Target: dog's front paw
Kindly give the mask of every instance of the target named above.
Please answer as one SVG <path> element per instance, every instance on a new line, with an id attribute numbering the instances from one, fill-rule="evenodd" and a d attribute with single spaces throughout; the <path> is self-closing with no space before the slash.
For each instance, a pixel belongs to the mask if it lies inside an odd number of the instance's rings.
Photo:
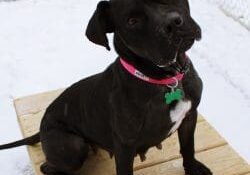
<path id="1" fill-rule="evenodd" d="M 184 164 L 184 167 L 186 175 L 212 175 L 212 173 L 205 165 L 200 162 L 196 160 L 192 161 L 190 164 L 190 162 L 186 164 Z"/>

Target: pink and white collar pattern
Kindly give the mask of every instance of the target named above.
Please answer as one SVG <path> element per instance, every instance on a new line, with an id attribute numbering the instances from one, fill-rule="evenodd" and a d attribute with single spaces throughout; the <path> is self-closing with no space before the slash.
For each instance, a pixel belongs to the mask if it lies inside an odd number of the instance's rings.
<path id="1" fill-rule="evenodd" d="M 134 67 L 134 66 L 125 61 L 123 58 L 120 58 L 120 62 L 123 67 L 132 75 L 142 80 L 152 84 L 163 85 L 167 86 L 178 83 L 178 81 L 181 81 L 183 79 L 184 75 L 184 73 L 182 73 L 178 72 L 175 76 L 166 78 L 159 80 L 151 78 L 145 75 Z"/>

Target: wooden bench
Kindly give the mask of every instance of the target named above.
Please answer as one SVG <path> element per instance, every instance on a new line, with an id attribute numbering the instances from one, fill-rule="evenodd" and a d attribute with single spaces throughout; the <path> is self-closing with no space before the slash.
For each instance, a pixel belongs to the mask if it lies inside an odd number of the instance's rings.
<path id="1" fill-rule="evenodd" d="M 226 142 L 200 115 L 198 122 L 195 138 L 196 140 L 196 157 L 203 162 L 213 171 L 215 175 L 250 175 L 250 167 Z M 182 165 L 182 159 L 179 153 L 179 145 L 176 133 L 163 143 L 163 150 L 158 150 L 155 148 L 150 149 L 147 155 L 147 160 L 141 164 L 139 157 L 136 157 L 134 167 L 135 175 L 167 175 L 165 174 L 174 175 L 184 175 L 184 171 Z M 24 137 L 27 137 L 37 132 L 38 130 L 41 119 L 47 107 L 59 94 L 63 92 L 62 88 L 61 90 L 53 91 L 17 99 L 14 103 L 20 126 Z M 84 175 L 115 175 L 115 170 L 114 159 L 110 159 L 109 154 L 104 151 L 100 151 L 95 155 L 90 153 L 89 157 L 82 169 L 81 174 Z M 44 161 L 44 156 L 41 150 L 40 144 L 30 147 L 29 145 L 28 150 L 34 170 L 36 175 L 43 175 L 40 171 L 40 166 Z"/>

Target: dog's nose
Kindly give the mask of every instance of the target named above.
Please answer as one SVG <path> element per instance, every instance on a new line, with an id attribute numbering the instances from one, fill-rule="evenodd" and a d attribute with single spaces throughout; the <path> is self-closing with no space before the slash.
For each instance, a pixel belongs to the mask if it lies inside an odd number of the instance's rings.
<path id="1" fill-rule="evenodd" d="M 165 29 L 167 33 L 171 33 L 177 28 L 179 28 L 183 26 L 184 22 L 183 17 L 177 12 L 170 12 L 169 14 L 168 12 L 167 19 L 167 24 Z"/>
<path id="2" fill-rule="evenodd" d="M 197 28 L 195 32 L 195 39 L 196 41 L 200 41 L 202 37 L 202 32 L 200 27 L 197 27 Z"/>
<path id="3" fill-rule="evenodd" d="M 183 25 L 184 21 L 181 15 L 177 12 L 170 12 L 168 15 L 169 26 L 170 25 L 172 25 L 174 27 L 181 27 Z"/>

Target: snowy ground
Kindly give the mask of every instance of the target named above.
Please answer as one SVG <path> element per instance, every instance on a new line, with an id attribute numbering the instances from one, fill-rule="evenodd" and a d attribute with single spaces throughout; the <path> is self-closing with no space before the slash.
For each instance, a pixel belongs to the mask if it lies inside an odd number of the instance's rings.
<path id="1" fill-rule="evenodd" d="M 63 1 L 59 0 L 25 0 L 6 2 L 0 0 L 0 74 L 1 78 L 0 85 L 0 144 L 22 138 L 21 137 L 12 102 L 14 98 L 44 91 L 65 87 L 87 76 L 104 70 L 107 65 L 113 61 L 116 55 L 114 51 L 106 52 L 104 48 L 93 46 L 84 36 L 84 30 L 88 20 L 95 8 L 97 0 L 90 0 L 86 1 L 80 0 Z M 250 73 L 250 48 L 250 38 L 249 31 L 234 20 L 226 16 L 221 10 L 204 0 L 191 0 L 193 15 L 203 28 L 203 40 L 195 45 L 189 54 L 204 81 L 205 87 L 203 99 L 200 110 L 207 119 L 230 143 L 246 160 L 250 161 L 250 141 L 249 137 L 250 131 L 250 85 L 249 81 Z M 0 160 L 1 174 L 21 175 L 31 175 L 31 169 L 25 147 L 0 152 Z"/>

